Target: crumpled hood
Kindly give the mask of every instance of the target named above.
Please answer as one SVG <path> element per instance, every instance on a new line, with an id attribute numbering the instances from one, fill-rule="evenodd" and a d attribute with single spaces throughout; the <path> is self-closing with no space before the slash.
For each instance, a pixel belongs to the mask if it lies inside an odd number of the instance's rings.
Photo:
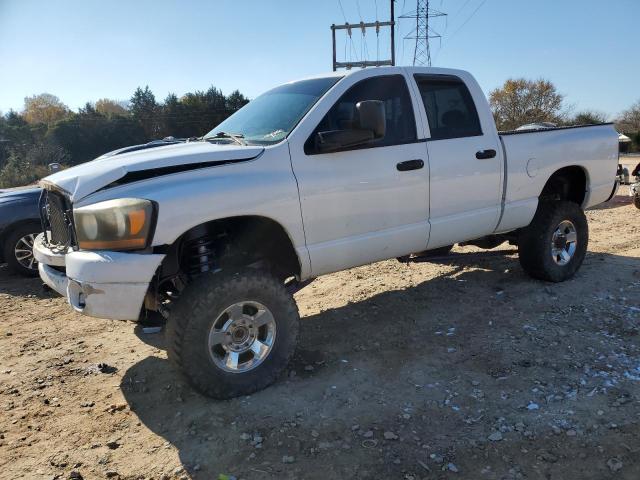
<path id="1" fill-rule="evenodd" d="M 105 156 L 56 173 L 45 178 L 40 182 L 41 186 L 46 187 L 52 185 L 62 189 L 69 194 L 71 201 L 76 201 L 108 185 L 121 179 L 129 173 L 149 171 L 182 165 L 205 164 L 211 163 L 212 167 L 218 162 L 248 160 L 256 157 L 264 151 L 264 147 L 220 144 L 205 142 L 188 142 L 137 151 L 111 156 Z"/>

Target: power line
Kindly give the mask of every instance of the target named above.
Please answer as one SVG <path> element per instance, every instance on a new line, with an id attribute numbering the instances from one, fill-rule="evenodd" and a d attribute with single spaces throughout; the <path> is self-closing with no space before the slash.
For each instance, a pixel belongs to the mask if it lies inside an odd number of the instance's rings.
<path id="1" fill-rule="evenodd" d="M 345 58 L 346 60 L 347 43 L 350 45 L 349 54 L 351 61 L 351 53 L 359 62 L 359 58 L 355 49 L 351 33 L 351 29 L 348 29 L 348 39 L 345 39 Z M 348 25 L 347 19 L 345 13 L 341 0 L 338 0 L 338 3 L 343 16 L 344 22 Z"/>
<path id="2" fill-rule="evenodd" d="M 345 23 L 347 23 L 347 21 L 345 13 L 341 0 L 338 0 L 338 3 L 344 19 Z"/>
<path id="3" fill-rule="evenodd" d="M 478 6 L 471 14 L 461 25 L 449 38 L 450 39 L 452 38 L 467 24 L 475 15 L 486 2 L 488 0 L 482 0 L 480 4 Z"/>
<path id="4" fill-rule="evenodd" d="M 449 36 L 445 38 L 445 46 L 450 40 L 454 38 L 456 34 L 460 32 L 471 20 L 485 3 L 488 0 L 482 0 L 461 25 Z M 470 1 L 468 0 L 463 6 L 457 13 L 459 14 L 463 9 Z M 444 46 L 437 51 L 436 58 L 437 58 L 444 47 Z"/>
<path id="5" fill-rule="evenodd" d="M 455 14 L 456 17 L 460 14 L 471 1 L 472 0 L 466 0 L 464 4 L 462 6 Z"/>
<path id="6" fill-rule="evenodd" d="M 377 18 L 377 0 L 375 1 L 376 11 L 376 22 L 365 22 L 362 15 L 359 0 L 355 0 L 357 11 L 361 22 L 350 24 L 347 20 L 341 0 L 337 1 L 343 16 L 345 23 L 340 25 L 333 24 L 331 27 L 333 44 L 333 70 L 340 68 L 350 69 L 356 67 L 364 68 L 372 66 L 395 65 L 395 39 L 394 0 L 390 0 L 390 20 L 386 21 L 379 21 Z M 354 61 L 345 54 L 345 61 L 338 61 L 337 56 L 336 42 L 337 32 L 345 30 L 357 61 Z M 390 28 L 390 33 L 391 55 L 391 59 L 379 59 L 380 55 L 379 36 L 382 28 Z M 376 39 L 376 60 L 369 60 L 369 50 L 366 35 L 368 29 L 375 29 Z M 352 35 L 354 30 L 360 30 L 361 39 L 360 48 L 361 58 L 358 58 L 354 48 Z"/>

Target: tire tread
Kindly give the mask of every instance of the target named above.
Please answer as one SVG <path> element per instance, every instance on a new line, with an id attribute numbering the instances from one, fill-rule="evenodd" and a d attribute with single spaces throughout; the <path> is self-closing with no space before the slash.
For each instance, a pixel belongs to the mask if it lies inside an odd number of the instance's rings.
<path id="1" fill-rule="evenodd" d="M 220 399 L 225 399 L 248 394 L 264 388 L 276 381 L 294 353 L 298 330 L 299 315 L 296 303 L 280 282 L 268 272 L 245 270 L 234 274 L 221 273 L 204 275 L 198 278 L 183 291 L 172 311 L 166 328 L 167 350 L 169 359 L 182 371 L 193 386 L 206 395 Z M 223 297 L 231 292 L 250 292 L 259 291 L 283 308 L 284 314 L 278 320 L 278 334 L 276 342 L 286 336 L 284 354 L 274 360 L 276 345 L 266 360 L 254 370 L 260 369 L 260 376 L 252 375 L 253 370 L 246 373 L 227 373 L 219 370 L 216 381 L 212 381 L 212 368 L 202 368 L 187 357 L 196 353 L 192 350 L 187 350 L 187 338 L 191 328 L 195 328 L 213 315 L 210 307 L 216 305 L 217 299 Z M 235 381 L 247 376 L 248 382 Z"/>

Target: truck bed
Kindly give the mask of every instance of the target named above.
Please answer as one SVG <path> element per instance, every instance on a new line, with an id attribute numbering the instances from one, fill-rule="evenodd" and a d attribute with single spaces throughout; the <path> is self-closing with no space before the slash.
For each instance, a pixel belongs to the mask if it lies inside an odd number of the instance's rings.
<path id="1" fill-rule="evenodd" d="M 618 160 L 617 134 L 612 123 L 605 124 L 547 128 L 541 129 L 499 132 L 504 158 L 503 202 L 502 214 L 497 231 L 508 231 L 518 227 L 524 218 L 532 219 L 535 213 L 539 195 L 548 179 L 554 172 L 563 167 L 580 166 L 587 176 L 588 186 L 583 207 L 587 208 L 605 201 L 612 191 Z"/>

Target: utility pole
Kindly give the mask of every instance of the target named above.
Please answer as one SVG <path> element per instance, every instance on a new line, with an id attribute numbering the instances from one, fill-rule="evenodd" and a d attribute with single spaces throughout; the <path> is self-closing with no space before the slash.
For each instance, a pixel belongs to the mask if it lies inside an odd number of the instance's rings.
<path id="1" fill-rule="evenodd" d="M 390 20 L 382 22 L 378 21 L 365 23 L 364 21 L 353 24 L 348 23 L 337 25 L 335 24 L 331 25 L 333 45 L 333 72 L 340 68 L 350 69 L 356 67 L 364 68 L 374 66 L 395 65 L 395 29 L 394 4 L 395 0 L 390 0 Z M 350 42 L 354 31 L 360 32 L 364 41 L 367 29 L 375 28 L 378 43 L 379 41 L 380 32 L 383 27 L 390 27 L 390 46 L 391 50 L 390 59 L 382 59 L 370 60 L 363 58 L 355 61 L 349 60 L 341 61 L 337 61 L 336 31 L 346 30 Z"/>
<path id="2" fill-rule="evenodd" d="M 441 35 L 436 32 L 429 24 L 431 18 L 446 16 L 446 14 L 437 10 L 429 8 L 429 0 L 417 0 L 416 10 L 415 14 L 405 14 L 400 16 L 401 19 L 406 18 L 415 19 L 415 29 L 410 32 L 405 38 L 405 40 L 411 39 L 415 41 L 413 64 L 415 66 L 431 66 L 430 40 L 436 38 L 441 38 Z"/>

